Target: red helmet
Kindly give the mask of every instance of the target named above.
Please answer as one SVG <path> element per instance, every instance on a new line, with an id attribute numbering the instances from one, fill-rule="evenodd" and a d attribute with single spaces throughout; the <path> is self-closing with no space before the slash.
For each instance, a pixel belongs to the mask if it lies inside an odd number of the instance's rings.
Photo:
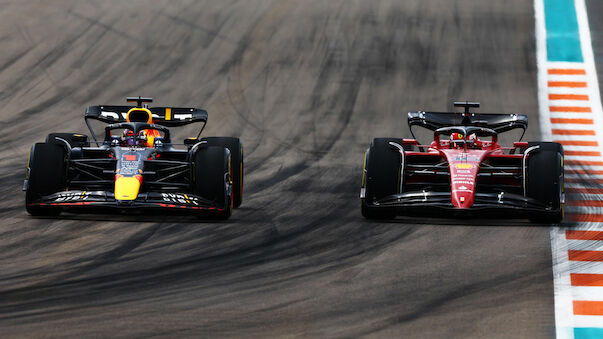
<path id="1" fill-rule="evenodd" d="M 461 146 L 455 141 L 460 141 L 464 142 L 464 135 L 460 133 L 451 133 L 450 138 L 450 148 L 458 148 Z"/>
<path id="2" fill-rule="evenodd" d="M 462 140 L 464 139 L 464 135 L 460 133 L 452 133 L 450 137 L 450 140 Z"/>

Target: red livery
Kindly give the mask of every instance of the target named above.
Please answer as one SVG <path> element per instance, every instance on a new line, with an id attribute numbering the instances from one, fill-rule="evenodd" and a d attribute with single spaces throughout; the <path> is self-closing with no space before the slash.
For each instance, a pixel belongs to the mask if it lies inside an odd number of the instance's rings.
<path id="1" fill-rule="evenodd" d="M 445 112 L 410 112 L 407 117 L 413 139 L 387 138 L 375 138 L 366 152 L 361 187 L 361 210 L 364 217 L 371 219 L 389 219 L 399 215 L 437 215 L 466 217 L 475 216 L 495 216 L 511 218 L 526 218 L 538 222 L 560 222 L 563 217 L 564 193 L 563 149 L 560 144 L 552 142 L 514 142 L 512 146 L 504 147 L 499 144 L 498 134 L 517 129 L 523 130 L 520 141 L 527 127 L 527 116 L 520 114 L 486 114 L 469 112 L 470 107 L 480 107 L 478 102 L 455 102 L 455 106 L 465 108 L 463 113 Z M 413 127 L 423 127 L 433 132 L 433 141 L 427 145 L 420 145 L 415 136 Z"/>

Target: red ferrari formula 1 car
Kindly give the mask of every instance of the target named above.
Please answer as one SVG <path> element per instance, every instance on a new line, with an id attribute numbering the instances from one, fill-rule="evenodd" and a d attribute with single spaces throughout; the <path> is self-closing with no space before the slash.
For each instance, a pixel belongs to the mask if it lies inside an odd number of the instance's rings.
<path id="1" fill-rule="evenodd" d="M 470 108 L 480 106 L 475 102 L 454 102 L 455 107 L 464 107 L 464 113 L 438 112 L 408 112 L 408 122 L 413 139 L 389 138 L 375 138 L 365 154 L 360 197 L 362 216 L 371 219 L 390 219 L 397 215 L 452 216 L 465 217 L 476 216 L 516 218 L 527 218 L 536 222 L 559 222 L 563 219 L 564 190 L 563 147 L 557 142 L 514 142 L 511 147 L 502 147 L 498 141 L 498 134 L 516 129 L 523 129 L 520 141 L 528 125 L 527 116 L 519 114 L 483 114 L 470 112 Z M 433 131 L 433 141 L 428 145 L 419 145 L 412 128 L 421 127 Z"/>
<path id="2" fill-rule="evenodd" d="M 199 137 L 208 119 L 208 113 L 204 110 L 193 108 L 159 107 L 148 108 L 145 102 L 152 102 L 152 98 L 132 97 L 127 101 L 136 102 L 136 106 L 113 106 L 105 105 L 88 107 L 85 113 L 85 121 L 90 130 L 94 146 L 85 134 L 61 133 L 50 133 L 44 143 L 37 143 L 31 148 L 24 187 L 26 210 L 32 215 L 59 215 L 63 208 L 76 208 L 93 207 L 127 209 L 148 208 L 191 212 L 200 216 L 226 219 L 230 217 L 232 210 L 242 204 L 243 184 L 243 148 L 239 139 L 232 137 Z M 183 148 L 174 147 L 168 127 L 186 125 L 192 123 L 203 124 L 196 138 L 184 139 Z M 107 124 L 103 141 L 98 141 L 88 119 L 98 120 Z"/>

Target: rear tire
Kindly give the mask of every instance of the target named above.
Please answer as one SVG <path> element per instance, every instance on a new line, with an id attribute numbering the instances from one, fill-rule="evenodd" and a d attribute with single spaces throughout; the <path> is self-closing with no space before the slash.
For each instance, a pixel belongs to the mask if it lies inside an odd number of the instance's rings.
<path id="1" fill-rule="evenodd" d="M 551 207 L 555 212 L 548 216 L 542 216 L 530 218 L 531 221 L 541 223 L 558 223 L 562 221 L 564 214 L 564 208 L 562 198 L 564 191 L 563 146 L 558 143 L 550 142 L 530 142 L 529 147 L 537 145 L 541 147 L 529 154 L 527 160 L 527 176 L 526 180 L 527 196 L 537 200 Z"/>
<path id="2" fill-rule="evenodd" d="M 237 208 L 242 204 L 244 183 L 244 161 L 243 146 L 239 138 L 233 137 L 205 137 L 200 140 L 206 140 L 209 146 L 221 146 L 229 149 L 231 158 L 233 189 L 233 207 Z"/>
<path id="3" fill-rule="evenodd" d="M 193 189 L 194 193 L 206 199 L 214 201 L 223 206 L 221 211 L 210 211 L 209 216 L 224 220 L 230 218 L 232 211 L 232 196 L 231 189 L 227 188 L 230 183 L 230 171 L 231 159 L 229 149 L 217 146 L 200 147 L 196 152 L 194 158 L 194 178 Z"/>
<path id="4" fill-rule="evenodd" d="M 66 149 L 58 144 L 38 143 L 31 148 L 27 174 L 28 184 L 26 191 L 25 204 L 26 210 L 30 215 L 37 216 L 55 216 L 61 214 L 61 207 L 37 206 L 29 205 L 43 196 L 58 192 L 65 189 L 66 168 Z"/>
<path id="5" fill-rule="evenodd" d="M 363 186 L 365 190 L 365 198 L 361 202 L 361 211 L 363 216 L 368 219 L 393 219 L 396 215 L 396 208 L 381 208 L 370 206 L 376 201 L 390 195 L 400 193 L 399 190 L 401 170 L 401 155 L 399 151 L 388 143 L 393 142 L 400 144 L 401 139 L 397 138 L 375 138 L 371 144 L 365 155 L 365 160 L 363 178 Z"/>

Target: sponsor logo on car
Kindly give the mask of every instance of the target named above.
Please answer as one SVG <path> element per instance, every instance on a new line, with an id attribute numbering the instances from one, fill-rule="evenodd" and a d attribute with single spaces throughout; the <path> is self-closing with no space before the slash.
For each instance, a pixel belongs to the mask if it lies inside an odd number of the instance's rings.
<path id="1" fill-rule="evenodd" d="M 453 165 L 458 169 L 470 169 L 474 167 L 475 165 L 468 163 L 460 163 Z"/>
<path id="2" fill-rule="evenodd" d="M 164 201 L 173 203 L 195 205 L 199 206 L 198 200 L 200 200 L 196 197 L 185 194 L 163 193 L 162 192 L 162 197 Z"/>
<path id="3" fill-rule="evenodd" d="M 122 155 L 121 161 L 119 167 L 120 174 L 127 176 L 135 175 L 139 172 L 141 164 L 139 160 L 140 160 L 139 154 L 135 153 L 126 153 Z"/>
<path id="4" fill-rule="evenodd" d="M 57 195 L 58 197 L 54 200 L 55 202 L 72 201 L 82 201 L 87 200 L 90 194 L 89 192 L 84 191 L 82 192 L 70 192 L 58 193 Z"/>
<path id="5" fill-rule="evenodd" d="M 479 157 L 475 155 L 467 154 L 462 154 L 464 155 L 459 155 L 455 157 L 455 160 L 458 161 L 465 161 L 475 162 L 479 161 Z"/>
<path id="6" fill-rule="evenodd" d="M 473 185 L 474 183 L 473 181 L 465 180 L 453 180 L 452 183 L 455 184 L 460 184 Z"/>

